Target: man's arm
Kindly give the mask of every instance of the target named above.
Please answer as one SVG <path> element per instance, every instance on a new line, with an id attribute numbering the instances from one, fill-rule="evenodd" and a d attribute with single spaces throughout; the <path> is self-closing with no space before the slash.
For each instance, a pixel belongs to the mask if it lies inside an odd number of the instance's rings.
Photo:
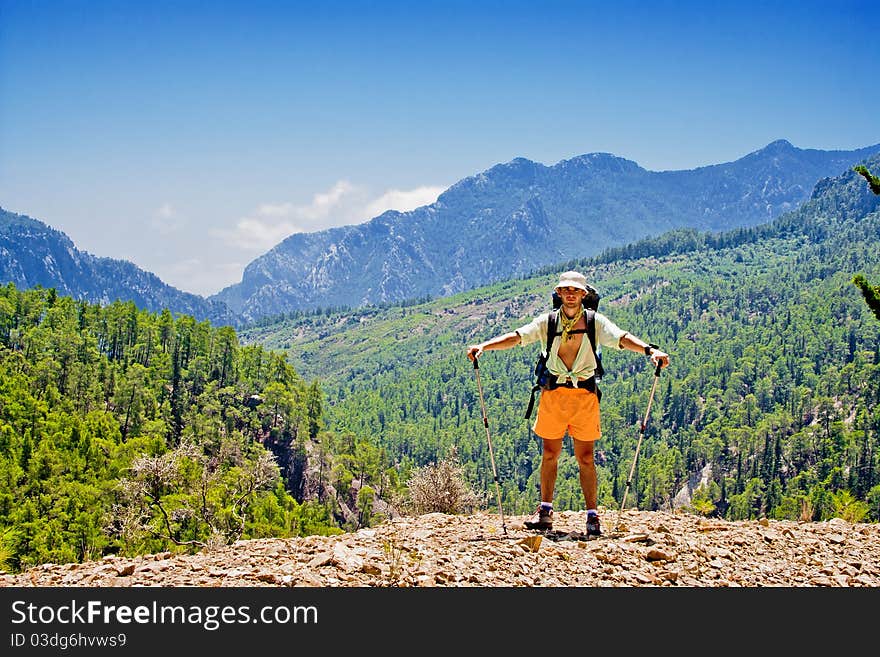
<path id="1" fill-rule="evenodd" d="M 620 348 L 650 356 L 651 361 L 654 365 L 661 364 L 662 368 L 669 366 L 669 358 L 668 354 L 656 347 L 652 347 L 640 339 L 626 332 L 621 338 L 619 342 Z"/>
<path id="2" fill-rule="evenodd" d="M 521 340 L 519 333 L 512 332 L 497 336 L 485 342 L 475 345 L 468 346 L 467 355 L 472 362 L 475 358 L 479 358 L 484 351 L 493 350 L 502 350 L 511 348 L 520 344 Z"/>

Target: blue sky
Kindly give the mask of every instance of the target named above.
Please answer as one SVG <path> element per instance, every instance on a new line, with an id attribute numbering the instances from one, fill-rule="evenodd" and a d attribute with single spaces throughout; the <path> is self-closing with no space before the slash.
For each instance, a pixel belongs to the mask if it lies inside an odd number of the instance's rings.
<path id="1" fill-rule="evenodd" d="M 239 280 L 246 264 L 293 232 L 363 222 L 389 208 L 408 210 L 430 202 L 453 182 L 519 156 L 549 165 L 584 153 L 609 152 L 652 170 L 686 169 L 735 160 L 781 137 L 801 148 L 852 149 L 880 143 L 880 2 L 856 0 L 772 2 L 488 1 L 349 2 L 0 0 L 0 207 L 31 216 L 67 233 L 79 248 L 99 256 L 128 259 L 180 289 L 207 295 Z"/>

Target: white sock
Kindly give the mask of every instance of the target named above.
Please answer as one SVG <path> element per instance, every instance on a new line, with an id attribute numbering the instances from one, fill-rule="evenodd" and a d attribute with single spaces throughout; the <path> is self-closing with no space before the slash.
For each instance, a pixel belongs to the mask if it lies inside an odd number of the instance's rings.
<path id="1" fill-rule="evenodd" d="M 588 516 L 593 515 L 598 515 L 598 513 L 596 509 L 589 509 L 588 508 L 587 513 Z"/>

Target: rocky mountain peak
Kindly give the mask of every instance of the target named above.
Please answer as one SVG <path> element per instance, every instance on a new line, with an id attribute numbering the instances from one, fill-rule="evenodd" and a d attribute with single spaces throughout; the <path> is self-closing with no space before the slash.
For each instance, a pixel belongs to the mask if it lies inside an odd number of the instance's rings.
<path id="1" fill-rule="evenodd" d="M 791 152 L 800 150 L 792 145 L 788 140 L 783 139 L 779 139 L 772 142 L 757 152 L 771 155 L 780 152 Z"/>

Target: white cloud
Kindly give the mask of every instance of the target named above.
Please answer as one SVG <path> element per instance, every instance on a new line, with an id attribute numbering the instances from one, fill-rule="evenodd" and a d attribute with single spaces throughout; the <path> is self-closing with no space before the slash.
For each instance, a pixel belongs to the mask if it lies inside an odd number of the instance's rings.
<path id="1" fill-rule="evenodd" d="M 258 207 L 257 212 L 260 215 L 268 217 L 284 217 L 289 215 L 294 210 L 294 206 L 288 202 L 283 204 L 263 204 Z"/>
<path id="2" fill-rule="evenodd" d="M 369 204 L 366 209 L 367 219 L 377 216 L 388 210 L 394 210 L 405 212 L 435 202 L 439 195 L 447 188 L 435 186 L 424 186 L 411 190 L 388 190 L 380 197 Z"/>
<path id="3" fill-rule="evenodd" d="M 404 212 L 434 202 L 445 187 L 424 186 L 411 190 L 389 190 L 377 198 L 371 198 L 368 189 L 341 179 L 328 191 L 316 193 L 308 205 L 297 206 L 292 203 L 265 203 L 258 206 L 254 212 L 238 220 L 233 229 L 218 229 L 211 232 L 229 246 L 249 251 L 258 252 L 268 250 L 293 233 L 318 231 L 333 227 L 362 223 L 390 209 Z"/>
<path id="4" fill-rule="evenodd" d="M 245 250 L 258 251 L 270 248 L 292 233 L 297 231 L 296 225 L 288 221 L 274 221 L 258 215 L 257 217 L 244 217 L 238 221 L 234 230 L 217 230 L 213 232 L 229 245 Z"/>
<path id="5" fill-rule="evenodd" d="M 318 222 L 329 217 L 332 213 L 337 212 L 353 199 L 363 194 L 364 190 L 344 180 L 340 180 L 328 192 L 315 194 L 311 204 L 297 209 L 297 213 L 300 219 Z"/>
<path id="6" fill-rule="evenodd" d="M 184 218 L 168 203 L 165 203 L 152 214 L 151 223 L 152 227 L 159 233 L 165 235 L 176 232 L 186 223 Z"/>
<path id="7" fill-rule="evenodd" d="M 292 203 L 266 203 L 259 205 L 253 213 L 238 220 L 234 229 L 218 229 L 211 232 L 228 245 L 248 251 L 264 251 L 275 245 L 291 234 L 298 232 L 309 232 L 333 226 L 354 223 L 349 210 L 353 200 L 364 193 L 362 189 L 344 180 L 339 180 L 329 191 L 315 194 L 309 205 L 297 206 Z"/>

